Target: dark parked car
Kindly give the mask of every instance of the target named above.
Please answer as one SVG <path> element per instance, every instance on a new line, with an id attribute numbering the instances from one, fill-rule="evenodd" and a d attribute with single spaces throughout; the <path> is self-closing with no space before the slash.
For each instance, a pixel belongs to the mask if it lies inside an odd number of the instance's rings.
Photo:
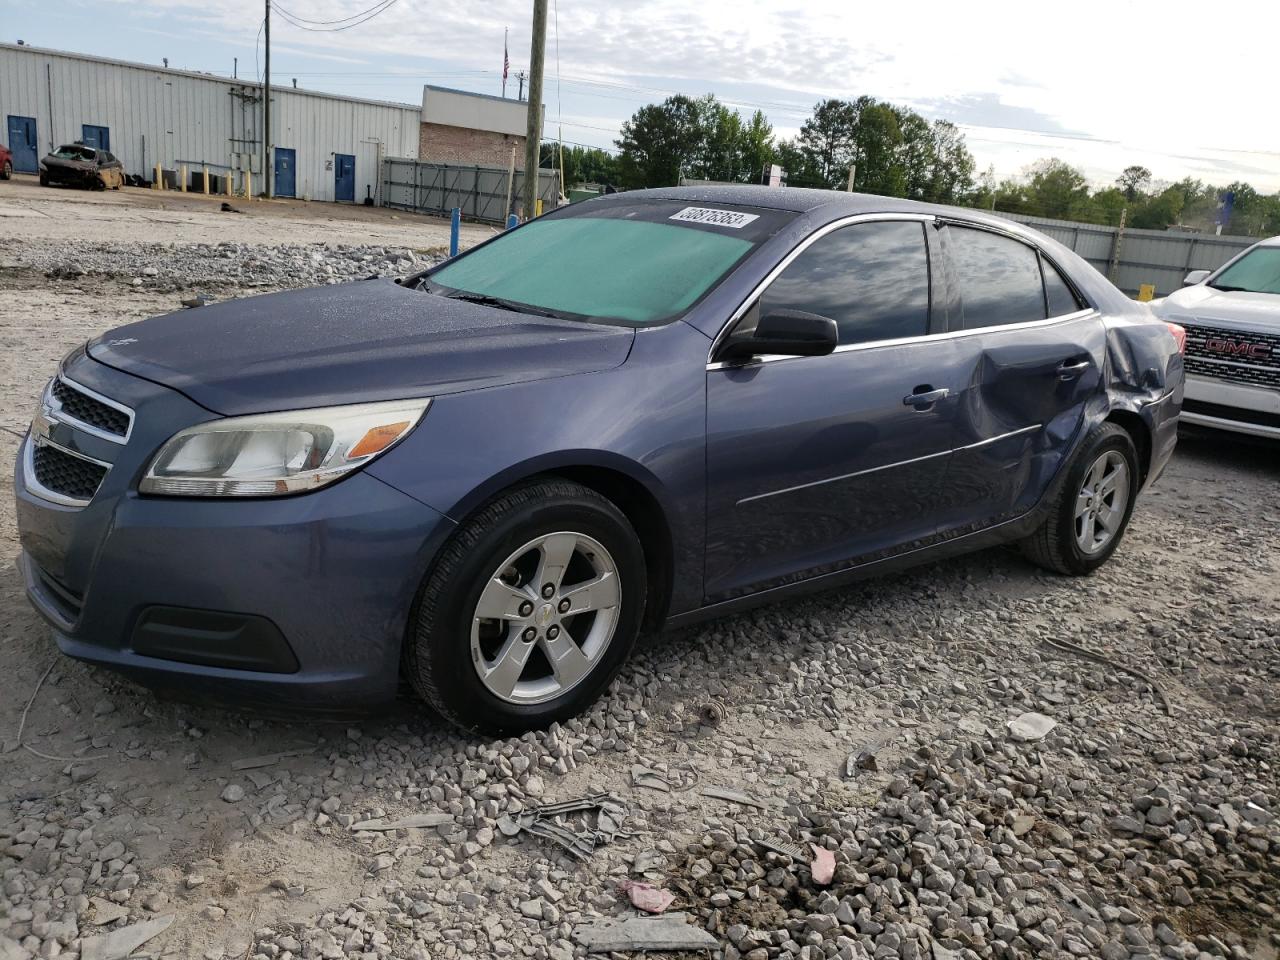
<path id="1" fill-rule="evenodd" d="M 42 186 L 65 185 L 88 188 L 97 190 L 118 189 L 124 185 L 125 177 L 122 163 L 111 152 L 77 143 L 62 146 L 42 159 L 39 166 L 39 181 Z"/>
<path id="2" fill-rule="evenodd" d="M 1064 574 L 1089 574 L 1117 550 L 1139 491 L 1160 473 L 1174 448 L 1183 384 L 1180 332 L 1121 294 L 1081 259 L 1041 234 L 981 213 L 884 198 L 799 189 L 727 188 L 627 192 L 558 209 L 422 275 L 267 295 L 129 324 L 69 354 L 45 392 L 16 467 L 18 518 L 29 594 L 66 654 L 158 682 L 280 705 L 342 706 L 392 698 L 401 676 L 454 723 L 509 732 L 567 717 L 593 702 L 621 665 L 642 628 L 675 625 L 992 544 L 1019 542 L 1037 563 Z"/>
<path id="3" fill-rule="evenodd" d="M 0 180 L 10 180 L 13 174 L 12 157 L 11 152 L 7 146 L 0 144 Z"/>

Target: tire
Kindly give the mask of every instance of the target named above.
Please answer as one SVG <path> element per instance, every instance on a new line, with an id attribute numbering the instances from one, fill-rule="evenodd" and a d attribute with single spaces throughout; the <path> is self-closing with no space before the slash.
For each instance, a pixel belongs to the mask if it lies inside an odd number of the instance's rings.
<path id="1" fill-rule="evenodd" d="M 47 173 L 39 173 L 39 183 L 42 187 L 46 187 L 50 185 L 49 179 Z"/>
<path id="2" fill-rule="evenodd" d="M 5 161 L 2 171 L 0 169 L 0 179 L 7 181 L 12 180 L 13 169 L 10 161 Z"/>
<path id="3" fill-rule="evenodd" d="M 641 625 L 647 594 L 645 558 L 639 539 L 627 519 L 613 503 L 589 489 L 556 477 L 520 485 L 495 497 L 460 527 L 441 551 L 421 588 L 405 645 L 402 670 L 415 691 L 449 721 L 466 730 L 505 734 L 540 728 L 578 714 L 598 698 L 630 655 Z M 510 616 L 478 618 L 484 591 L 487 608 Z M 583 613 L 563 612 L 563 603 L 583 605 Z M 596 591 L 571 591 L 594 579 Z M 559 568 L 554 558 L 570 555 L 569 565 Z M 560 670 L 551 667 L 553 650 L 559 658 Z"/>
<path id="4" fill-rule="evenodd" d="M 1132 438 L 1124 429 L 1113 423 L 1103 423 L 1090 431 L 1053 498 L 1053 506 L 1041 527 L 1020 543 L 1024 554 L 1037 565 L 1058 573 L 1075 576 L 1089 575 L 1104 564 L 1118 548 L 1129 523 L 1138 491 L 1139 474 L 1137 454 Z M 1102 480 L 1101 497 L 1091 495 L 1085 480 L 1096 481 Z M 1119 471 L 1122 464 L 1124 476 L 1112 485 L 1116 488 L 1108 492 L 1106 480 Z M 1078 515 L 1078 509 L 1094 511 L 1094 525 L 1086 526 L 1089 518 Z M 1117 491 L 1124 484 L 1124 503 L 1117 503 Z M 1090 476 L 1096 469 L 1102 471 L 1096 476 Z"/>

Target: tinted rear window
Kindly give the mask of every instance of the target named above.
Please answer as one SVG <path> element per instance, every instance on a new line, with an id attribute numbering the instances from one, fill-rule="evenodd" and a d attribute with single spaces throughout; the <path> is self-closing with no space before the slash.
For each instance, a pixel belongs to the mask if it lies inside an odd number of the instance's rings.
<path id="1" fill-rule="evenodd" d="M 968 329 L 1038 320 L 1046 318 L 1045 294 L 1036 250 L 1021 241 L 983 230 L 952 226 L 948 228 L 950 254 L 955 270 L 963 303 L 963 328 Z"/>
<path id="2" fill-rule="evenodd" d="M 1063 316 L 1080 310 L 1083 306 L 1073 291 L 1052 263 L 1042 256 L 1041 261 L 1045 286 L 1049 317 Z"/>

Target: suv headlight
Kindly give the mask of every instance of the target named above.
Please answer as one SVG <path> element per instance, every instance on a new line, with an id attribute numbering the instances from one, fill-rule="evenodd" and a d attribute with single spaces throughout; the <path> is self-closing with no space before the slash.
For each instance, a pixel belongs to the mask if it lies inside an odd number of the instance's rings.
<path id="1" fill-rule="evenodd" d="M 139 487 L 141 493 L 183 496 L 272 496 L 309 491 L 325 486 L 368 463 L 400 441 L 419 422 L 430 404 L 429 398 L 320 408 L 219 419 L 182 430 L 167 441 L 153 458 Z"/>

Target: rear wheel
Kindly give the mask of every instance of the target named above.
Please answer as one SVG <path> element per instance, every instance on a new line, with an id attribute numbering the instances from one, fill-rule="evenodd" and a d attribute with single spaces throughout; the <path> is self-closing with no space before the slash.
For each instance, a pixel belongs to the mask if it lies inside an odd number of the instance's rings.
<path id="1" fill-rule="evenodd" d="M 1113 423 L 1105 423 L 1091 431 L 1056 496 L 1052 511 L 1042 526 L 1022 543 L 1024 553 L 1040 566 L 1069 575 L 1084 575 L 1092 572 L 1105 563 L 1118 547 L 1131 517 L 1138 488 L 1137 454 L 1132 439 L 1124 429 Z"/>
<path id="2" fill-rule="evenodd" d="M 599 697 L 629 655 L 638 633 L 646 597 L 645 562 L 639 540 L 623 514 L 609 501 L 584 486 L 550 478 L 513 489 L 494 499 L 461 527 L 444 549 L 423 587 L 404 655 L 405 674 L 417 692 L 451 722 L 470 730 L 514 733 L 574 716 Z"/>
<path id="3" fill-rule="evenodd" d="M 11 179 L 12 177 L 13 170 L 11 162 L 6 160 L 0 173 L 0 178 L 7 181 Z"/>

